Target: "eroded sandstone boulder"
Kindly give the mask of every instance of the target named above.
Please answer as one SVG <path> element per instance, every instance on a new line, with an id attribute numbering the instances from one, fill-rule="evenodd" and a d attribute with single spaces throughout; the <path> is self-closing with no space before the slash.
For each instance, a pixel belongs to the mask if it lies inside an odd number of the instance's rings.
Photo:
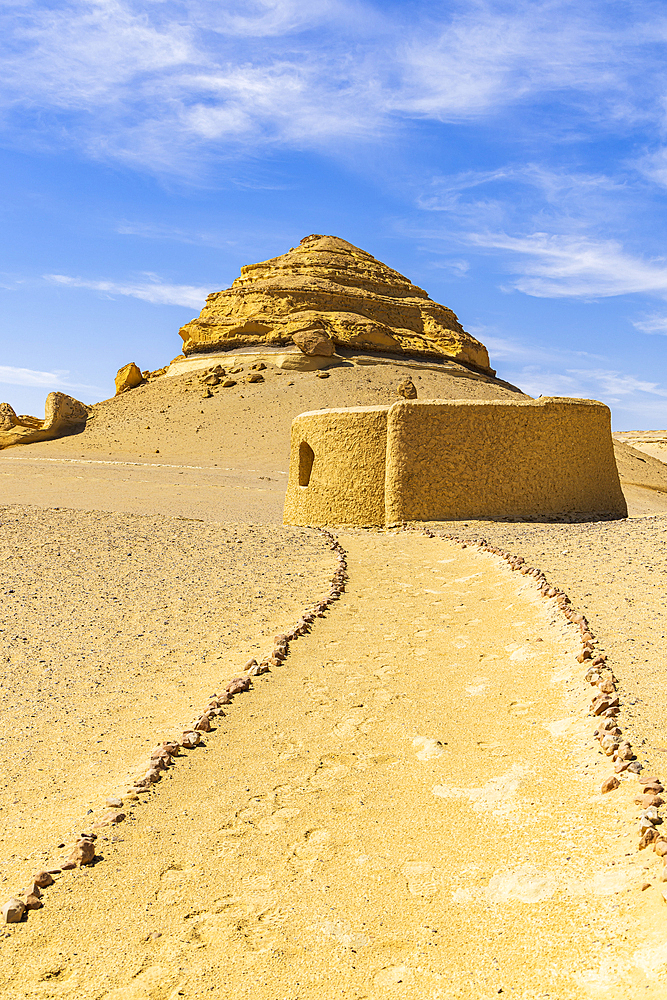
<path id="1" fill-rule="evenodd" d="M 311 356 L 319 355 L 322 356 L 333 356 L 335 349 L 334 342 L 325 330 L 322 323 L 318 322 L 308 329 L 299 330 L 294 333 L 292 338 L 297 347 L 305 354 Z"/>
<path id="2" fill-rule="evenodd" d="M 57 438 L 76 432 L 84 427 L 90 411 L 89 407 L 72 397 L 60 392 L 53 392 L 48 394 L 45 405 L 45 420 L 26 415 L 18 416 L 8 403 L 0 403 L 0 449 L 17 444 L 29 443 Z"/>
<path id="3" fill-rule="evenodd" d="M 425 291 L 366 252 L 341 239 L 331 236 L 313 235 L 304 238 L 299 245 L 283 255 L 261 263 L 245 266 L 230 288 L 209 295 L 200 316 L 180 329 L 186 355 L 264 344 L 277 347 L 295 343 L 306 353 L 315 353 L 310 342 L 325 348 L 327 342 L 364 351 L 404 354 L 453 359 L 493 375 L 485 346 L 465 331 L 452 310 L 431 300 Z"/>
<path id="4" fill-rule="evenodd" d="M 141 371 L 135 363 L 128 363 L 118 371 L 115 380 L 116 396 L 130 389 L 135 388 L 141 384 L 144 379 Z"/>

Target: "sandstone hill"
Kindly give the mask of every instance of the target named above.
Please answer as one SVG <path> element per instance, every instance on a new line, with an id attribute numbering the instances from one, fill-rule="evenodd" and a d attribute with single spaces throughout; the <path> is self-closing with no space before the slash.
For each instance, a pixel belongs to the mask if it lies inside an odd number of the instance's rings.
<path id="1" fill-rule="evenodd" d="M 180 330 L 185 355 L 264 344 L 276 347 L 313 339 L 360 350 L 453 359 L 492 375 L 486 347 L 465 331 L 452 310 L 431 300 L 425 291 L 369 254 L 340 238 L 311 234 L 285 254 L 267 261 L 242 267 L 241 274 L 229 289 L 210 294 L 200 315 Z"/>
<path id="2" fill-rule="evenodd" d="M 616 441 L 622 443 L 663 463 L 667 463 L 667 430 L 648 430 L 646 431 L 633 431 L 615 432 L 613 436 Z"/>

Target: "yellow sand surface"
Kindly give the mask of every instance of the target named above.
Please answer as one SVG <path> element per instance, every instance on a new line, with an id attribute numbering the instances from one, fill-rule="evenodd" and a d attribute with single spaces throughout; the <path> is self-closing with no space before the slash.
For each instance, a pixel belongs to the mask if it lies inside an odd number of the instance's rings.
<path id="1" fill-rule="evenodd" d="M 637 850 L 637 781 L 624 776 L 619 790 L 602 797 L 599 784 L 612 768 L 592 740 L 591 693 L 574 658 L 577 635 L 527 581 L 490 556 L 417 535 L 356 532 L 341 537 L 350 557 L 347 594 L 291 648 L 289 658 L 235 699 L 201 747 L 183 754 L 149 794 L 124 800 L 125 821 L 98 831 L 96 864 L 61 875 L 26 922 L 0 927 L 0 996 L 9 1000 L 175 1000 L 179 998 L 488 998 L 503 994 L 527 1000 L 666 996 L 667 940 L 658 858 Z M 97 816 L 108 796 L 123 795 L 155 743 L 189 725 L 206 700 L 326 589 L 334 563 L 319 534 L 281 528 L 291 418 L 306 409 L 392 402 L 404 370 L 338 368 L 325 380 L 312 373 L 266 374 L 266 382 L 204 392 L 198 375 L 156 381 L 99 405 L 83 435 L 3 451 L 0 457 L 0 753 L 0 874 L 5 899 Z M 550 524 L 456 522 L 445 530 L 485 537 L 540 566 L 590 620 L 619 682 L 622 724 L 647 769 L 666 776 L 667 724 L 664 659 L 667 534 L 661 466 L 627 455 L 637 496 L 628 521 Z M 512 386 L 413 368 L 420 398 L 512 398 Z"/>
<path id="2" fill-rule="evenodd" d="M 0 894 L 19 890 L 36 868 L 63 854 L 55 846 L 87 821 L 88 811 L 104 809 L 106 797 L 120 794 L 142 770 L 156 742 L 183 732 L 204 708 L 222 667 L 235 664 L 237 674 L 250 656 L 262 655 L 285 616 L 296 618 L 314 589 L 324 591 L 333 571 L 332 557 L 312 531 L 199 523 L 167 518 L 13 508 L 0 508 L 0 745 L 3 763 L 0 775 Z"/>
<path id="3" fill-rule="evenodd" d="M 234 703 L 201 750 L 192 751 L 132 813 L 117 835 L 99 838 L 97 865 L 59 878 L 42 910 L 9 931 L 3 942 L 2 996 L 120 1000 L 214 996 L 276 998 L 390 997 L 487 998 L 503 993 L 521 998 L 662 997 L 667 951 L 657 857 L 636 852 L 634 778 L 624 777 L 621 790 L 604 796 L 598 791 L 610 763 L 593 745 L 575 631 L 528 583 L 489 556 L 407 533 L 384 537 L 359 533 L 345 538 L 352 580 L 344 600 L 299 643 L 284 665 L 256 681 L 253 690 Z"/>

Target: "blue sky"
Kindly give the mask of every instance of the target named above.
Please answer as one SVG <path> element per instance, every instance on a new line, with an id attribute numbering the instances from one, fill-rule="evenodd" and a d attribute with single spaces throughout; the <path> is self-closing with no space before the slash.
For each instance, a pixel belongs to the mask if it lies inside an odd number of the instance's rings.
<path id="1" fill-rule="evenodd" d="M 115 370 L 130 360 L 154 369 L 180 352 L 179 326 L 198 313 L 208 292 L 230 285 L 241 265 L 283 253 L 308 233 L 329 233 L 348 239 L 402 272 L 459 315 L 462 324 L 486 344 L 498 373 L 531 393 L 595 397 L 611 405 L 615 429 L 667 428 L 667 10 L 663 3 L 634 2 L 346 2 L 342 0 L 85 0 L 4 0 L 0 14 L 0 164 L 2 239 L 0 243 L 0 397 L 21 412 L 41 414 L 46 393 L 58 388 L 89 402 L 112 395 Z"/>

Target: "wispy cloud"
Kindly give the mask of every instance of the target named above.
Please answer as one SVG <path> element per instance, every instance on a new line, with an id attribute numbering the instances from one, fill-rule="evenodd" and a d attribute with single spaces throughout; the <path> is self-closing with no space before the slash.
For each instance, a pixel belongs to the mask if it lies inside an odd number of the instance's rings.
<path id="1" fill-rule="evenodd" d="M 569 297 L 597 298 L 637 293 L 647 293 L 664 297 L 667 293 L 667 258 L 646 259 L 627 253 L 616 240 L 597 240 L 586 237 L 535 233 L 524 236 L 511 236 L 504 233 L 469 233 L 466 237 L 472 245 L 489 250 L 508 251 L 511 255 L 506 266 L 517 274 L 511 283 L 514 288 L 531 296 L 552 298 Z"/>
<path id="2" fill-rule="evenodd" d="M 99 387 L 70 381 L 69 377 L 70 373 L 64 370 L 58 370 L 47 372 L 12 366 L 0 365 L 0 383 L 14 385 L 39 388 L 46 388 L 52 391 L 59 389 L 67 390 L 71 389 L 84 390 L 95 392 L 101 391 Z"/>
<path id="3" fill-rule="evenodd" d="M 117 282 L 109 280 L 93 280 L 57 274 L 44 275 L 45 280 L 58 285 L 95 291 L 110 297 L 119 295 L 137 298 L 156 305 L 174 305 L 187 306 L 199 310 L 203 307 L 206 297 L 210 290 L 204 287 L 163 283 L 157 275 L 148 273 L 143 276 L 146 280 L 134 282 Z"/>
<path id="4" fill-rule="evenodd" d="M 537 297 L 591 299 L 633 294 L 667 297 L 667 256 L 662 255 L 665 237 L 660 206 L 651 204 L 642 181 L 625 168 L 612 177 L 605 173 L 549 169 L 540 163 L 508 164 L 491 171 L 470 171 L 450 176 L 435 177 L 417 193 L 417 205 L 436 222 L 422 233 L 436 250 L 448 255 L 454 250 L 496 258 L 500 263 L 502 287 Z M 627 244 L 617 237 L 622 232 Z"/>
<path id="5" fill-rule="evenodd" d="M 633 321 L 633 326 L 637 329 L 644 333 L 651 334 L 656 334 L 667 335 L 667 316 L 657 314 L 653 314 L 641 320 L 637 320 Z"/>
<path id="6" fill-rule="evenodd" d="M 532 396 L 562 396 L 600 400 L 610 407 L 615 417 L 628 425 L 643 426 L 647 420 L 655 426 L 662 426 L 667 420 L 667 383 L 648 379 L 610 367 L 608 359 L 601 355 L 554 346 L 545 347 L 511 336 L 504 336 L 491 328 L 471 327 L 471 332 L 483 340 L 490 352 L 492 363 L 502 361 L 502 377 Z"/>
<path id="7" fill-rule="evenodd" d="M 662 118 L 662 78 L 667 19 L 661 5 L 645 0 L 626 11 L 580 0 L 456 0 L 441 7 L 424 0 L 406 6 L 344 0 L 259 0 L 245 5 L 235 0 L 168 0 L 148 5 L 137 0 L 62 0 L 57 4 L 26 0 L 4 6 L 0 21 L 6 132 L 25 137 L 30 129 L 44 141 L 82 145 L 91 155 L 121 159 L 152 169 L 193 172 L 208 152 L 237 155 L 242 144 L 285 145 L 336 152 L 342 141 L 366 141 L 415 118 L 451 123 L 479 119 L 506 108 L 543 100 L 568 102 L 570 127 L 601 128 Z"/>

